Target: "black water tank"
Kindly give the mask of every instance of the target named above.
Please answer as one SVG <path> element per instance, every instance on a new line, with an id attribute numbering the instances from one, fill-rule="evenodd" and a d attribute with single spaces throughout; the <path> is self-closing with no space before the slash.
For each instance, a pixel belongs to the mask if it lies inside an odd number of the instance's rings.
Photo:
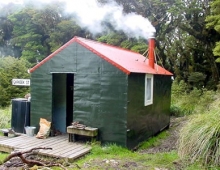
<path id="1" fill-rule="evenodd" d="M 22 133 L 24 133 L 25 132 L 24 127 L 26 126 L 30 126 L 30 101 L 29 101 L 26 99 L 20 98 L 16 98 L 18 99 L 12 99 L 12 111 L 11 124 L 11 128 L 13 128 L 15 132 Z"/>

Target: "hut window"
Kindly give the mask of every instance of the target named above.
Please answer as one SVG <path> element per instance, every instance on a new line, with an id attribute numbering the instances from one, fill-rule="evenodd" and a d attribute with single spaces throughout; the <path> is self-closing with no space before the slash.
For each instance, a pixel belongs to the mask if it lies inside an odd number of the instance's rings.
<path id="1" fill-rule="evenodd" d="M 144 102 L 145 106 L 149 105 L 153 103 L 153 75 L 147 74 L 145 76 L 145 104 Z"/>

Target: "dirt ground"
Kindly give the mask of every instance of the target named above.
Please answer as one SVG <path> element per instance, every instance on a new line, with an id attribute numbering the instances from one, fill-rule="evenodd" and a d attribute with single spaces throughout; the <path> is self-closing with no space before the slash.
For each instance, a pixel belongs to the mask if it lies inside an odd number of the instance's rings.
<path id="1" fill-rule="evenodd" d="M 186 122 L 186 118 L 184 117 L 171 117 L 170 124 L 170 126 L 168 130 L 169 134 L 169 136 L 165 139 L 161 141 L 160 145 L 150 148 L 149 149 L 140 151 L 140 152 L 147 153 L 152 153 L 165 152 L 169 152 L 173 150 L 177 149 L 177 145 L 176 145 L 179 134 L 179 131 L 181 128 Z"/>
<path id="2" fill-rule="evenodd" d="M 168 130 L 169 136 L 161 141 L 160 145 L 144 150 L 136 151 L 142 154 L 147 153 L 154 154 L 152 153 L 165 152 L 169 152 L 176 149 L 176 144 L 178 137 L 180 128 L 186 123 L 186 118 L 184 117 L 171 117 L 171 119 L 170 126 Z M 117 169 L 121 170 L 126 169 L 135 169 L 139 170 L 146 169 L 148 168 L 144 166 L 130 160 L 109 160 L 105 159 L 97 162 L 92 162 L 93 166 L 92 168 L 90 163 L 86 164 L 85 163 L 83 167 L 77 167 L 77 165 L 76 164 L 68 165 L 68 169 L 91 169 L 89 168 L 96 169 L 103 169 L 101 168 L 108 169 Z M 21 162 L 20 163 L 19 158 L 14 158 L 4 164 L 0 166 L 0 170 L 13 170 L 24 169 L 28 169 L 28 167 Z M 161 169 L 155 168 L 155 170 L 167 170 L 165 169 Z M 51 168 L 47 168 L 45 169 L 49 169 Z"/>

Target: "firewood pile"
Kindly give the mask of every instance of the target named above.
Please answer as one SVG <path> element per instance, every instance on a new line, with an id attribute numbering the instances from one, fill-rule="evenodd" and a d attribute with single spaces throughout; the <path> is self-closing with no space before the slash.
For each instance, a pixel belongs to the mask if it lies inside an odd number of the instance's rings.
<path id="1" fill-rule="evenodd" d="M 72 126 L 78 129 L 85 129 L 86 127 L 86 125 L 82 124 L 81 124 L 78 122 L 74 122 L 73 121 Z"/>

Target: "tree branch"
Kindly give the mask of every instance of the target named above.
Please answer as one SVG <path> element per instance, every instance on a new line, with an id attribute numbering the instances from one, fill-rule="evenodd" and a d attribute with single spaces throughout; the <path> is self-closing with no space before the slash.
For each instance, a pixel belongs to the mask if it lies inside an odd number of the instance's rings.
<path id="1" fill-rule="evenodd" d="M 3 162 L 4 162 L 4 163 L 8 161 L 12 158 L 15 157 L 19 157 L 22 161 L 24 163 L 28 165 L 28 166 L 32 166 L 36 165 L 41 166 L 45 166 L 45 163 L 39 162 L 41 161 L 30 160 L 26 159 L 23 155 L 24 154 L 34 152 L 32 151 L 41 149 L 48 150 L 52 150 L 52 148 L 42 147 L 36 147 L 38 148 L 33 148 L 29 150 L 22 152 L 16 152 L 11 154 L 6 158 L 5 158 Z"/>

